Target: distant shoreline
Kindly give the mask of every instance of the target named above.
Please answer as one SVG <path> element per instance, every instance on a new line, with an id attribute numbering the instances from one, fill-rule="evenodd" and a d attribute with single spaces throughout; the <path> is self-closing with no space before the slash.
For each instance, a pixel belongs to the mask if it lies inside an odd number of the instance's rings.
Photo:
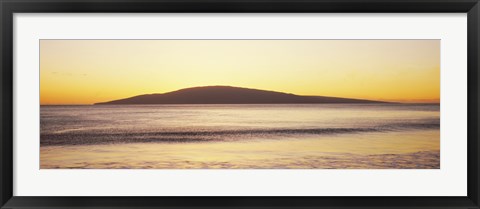
<path id="1" fill-rule="evenodd" d="M 95 103 L 95 105 L 114 104 L 291 104 L 328 103 L 389 103 L 384 101 L 378 101 L 362 99 L 347 98 L 320 96 L 306 96 L 289 93 L 274 91 L 240 87 L 226 86 L 200 86 L 198 87 L 194 87 L 181 89 L 165 93 L 147 94 L 139 95 L 127 98 L 119 99 L 110 101 Z"/>
<path id="2" fill-rule="evenodd" d="M 222 103 L 216 104 L 162 104 L 104 104 L 100 105 L 90 104 L 42 104 L 39 106 L 95 106 L 169 106 L 176 105 L 180 106 L 195 105 L 213 105 L 211 106 L 218 105 L 333 105 L 337 104 L 340 105 L 344 104 L 357 105 L 380 105 L 378 104 L 385 105 L 440 105 L 440 103 L 401 103 L 399 102 L 395 103 L 391 102 L 393 103 L 262 103 L 240 104 L 220 104 Z"/>

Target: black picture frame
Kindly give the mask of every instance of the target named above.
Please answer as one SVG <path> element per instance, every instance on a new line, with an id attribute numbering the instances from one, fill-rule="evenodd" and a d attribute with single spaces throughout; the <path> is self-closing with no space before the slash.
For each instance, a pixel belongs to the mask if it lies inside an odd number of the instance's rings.
<path id="1" fill-rule="evenodd" d="M 0 0 L 1 18 L 1 51 L 0 61 L 1 65 L 0 106 L 1 126 L 0 161 L 0 208 L 137 208 L 290 208 L 463 208 L 467 209 L 479 208 L 479 128 L 478 124 L 479 112 L 479 59 L 480 5 L 478 0 L 337 0 L 176 0 L 51 0 Z M 468 195 L 464 197 L 338 197 L 31 197 L 13 196 L 13 111 L 14 107 L 13 98 L 13 13 L 156 13 L 158 12 L 167 13 L 197 13 L 201 12 L 218 13 L 336 13 L 467 13 L 468 23 L 468 178 Z"/>

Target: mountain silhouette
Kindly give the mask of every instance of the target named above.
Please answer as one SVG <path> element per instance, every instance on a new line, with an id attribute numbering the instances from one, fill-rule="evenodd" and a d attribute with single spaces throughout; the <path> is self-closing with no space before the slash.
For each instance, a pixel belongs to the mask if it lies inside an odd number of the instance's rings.
<path id="1" fill-rule="evenodd" d="M 95 103 L 95 105 L 109 104 L 287 104 L 302 103 L 306 104 L 311 103 L 383 103 L 385 102 L 377 101 L 356 99 L 320 96 L 302 96 L 293 94 L 271 91 L 236 87 L 226 86 L 206 86 L 202 87 L 197 87 L 181 89 L 179 90 L 162 94 L 150 94 L 140 95 L 128 98 L 99 103 Z"/>

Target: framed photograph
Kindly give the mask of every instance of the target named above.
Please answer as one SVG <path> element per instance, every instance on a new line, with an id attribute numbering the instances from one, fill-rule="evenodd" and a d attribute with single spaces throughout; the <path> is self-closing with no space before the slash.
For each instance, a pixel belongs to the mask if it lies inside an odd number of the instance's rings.
<path id="1" fill-rule="evenodd" d="M 183 0 L 179 1 L 157 0 L 146 1 L 114 0 L 73 1 L 57 0 L 19 1 L 1 0 L 1 125 L 0 208 L 310 208 L 479 208 L 478 104 L 479 84 L 479 0 L 358 1 L 354 0 L 324 1 L 259 0 L 251 1 Z"/>

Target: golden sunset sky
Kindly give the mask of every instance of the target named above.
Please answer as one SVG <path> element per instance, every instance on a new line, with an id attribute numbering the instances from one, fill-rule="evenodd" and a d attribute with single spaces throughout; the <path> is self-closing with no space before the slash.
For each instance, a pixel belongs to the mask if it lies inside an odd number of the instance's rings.
<path id="1" fill-rule="evenodd" d="M 223 85 L 269 90 L 305 95 L 331 96 L 401 102 L 439 102 L 440 94 L 440 40 L 40 40 L 40 96 L 42 105 L 55 104 L 89 104 L 124 98 L 142 94 L 163 93 L 189 87 Z"/>

